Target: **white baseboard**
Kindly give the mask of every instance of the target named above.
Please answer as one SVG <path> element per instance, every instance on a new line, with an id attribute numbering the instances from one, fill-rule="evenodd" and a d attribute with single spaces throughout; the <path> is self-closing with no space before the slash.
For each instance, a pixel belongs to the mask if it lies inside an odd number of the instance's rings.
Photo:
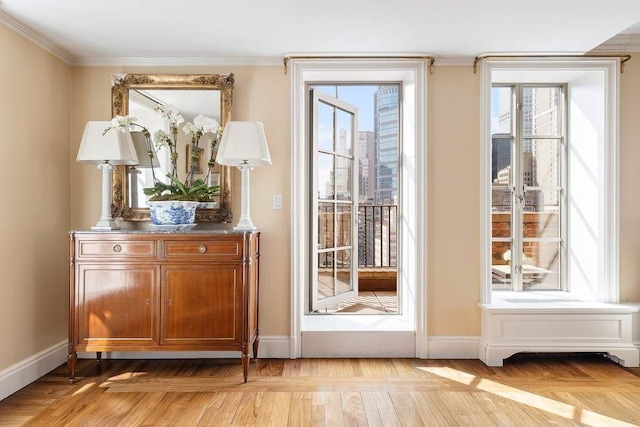
<path id="1" fill-rule="evenodd" d="M 2 400 L 38 379 L 67 361 L 67 356 L 68 341 L 65 340 L 31 356 L 7 368 L 0 372 L 0 400 Z"/>
<path id="2" fill-rule="evenodd" d="M 126 352 L 115 351 L 111 352 L 102 352 L 102 359 L 184 359 L 207 358 L 240 358 L 241 354 L 239 351 L 152 351 Z M 289 358 L 289 338 L 286 336 L 261 336 L 259 344 L 258 355 L 259 358 Z M 97 356 L 95 352 L 78 352 L 78 358 L 85 359 L 93 359 Z"/>
<path id="3" fill-rule="evenodd" d="M 429 336 L 427 340 L 428 359 L 479 359 L 479 353 L 480 337 L 470 336 Z"/>
<path id="4" fill-rule="evenodd" d="M 267 336 L 263 337 L 260 337 L 260 341 L 258 354 L 259 358 L 290 358 L 290 342 L 288 336 Z"/>

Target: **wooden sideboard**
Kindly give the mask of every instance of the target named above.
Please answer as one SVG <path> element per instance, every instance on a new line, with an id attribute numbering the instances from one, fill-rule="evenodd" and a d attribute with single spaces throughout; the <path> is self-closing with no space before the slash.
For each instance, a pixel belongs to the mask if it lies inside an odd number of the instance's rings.
<path id="1" fill-rule="evenodd" d="M 96 352 L 99 361 L 102 351 L 241 351 L 243 374 L 246 383 L 249 361 L 249 346 L 253 347 L 253 356 L 257 358 L 259 338 L 258 320 L 259 232 L 203 231 L 172 232 L 123 231 L 112 232 L 71 231 L 70 238 L 69 331 L 68 365 L 71 382 L 75 379 L 77 352 Z"/>

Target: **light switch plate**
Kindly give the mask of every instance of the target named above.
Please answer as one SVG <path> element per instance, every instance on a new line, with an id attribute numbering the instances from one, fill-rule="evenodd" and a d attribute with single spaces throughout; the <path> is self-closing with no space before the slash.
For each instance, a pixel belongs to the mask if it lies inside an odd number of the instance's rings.
<path id="1" fill-rule="evenodd" d="M 283 201 L 282 195 L 280 194 L 274 194 L 273 197 L 273 209 L 282 209 Z"/>

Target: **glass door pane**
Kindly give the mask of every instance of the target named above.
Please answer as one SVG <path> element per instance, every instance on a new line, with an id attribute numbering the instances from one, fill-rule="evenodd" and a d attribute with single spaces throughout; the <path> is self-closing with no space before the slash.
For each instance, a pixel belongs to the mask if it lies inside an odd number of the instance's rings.
<path id="1" fill-rule="evenodd" d="M 358 180 L 354 178 L 356 159 L 353 144 L 357 120 L 357 109 L 335 98 L 311 89 L 312 109 L 313 113 L 311 141 L 314 155 L 312 205 L 314 222 L 312 230 L 314 235 L 313 257 L 317 260 L 312 266 L 312 276 L 310 294 L 310 310 L 315 311 L 326 307 L 337 306 L 340 302 L 357 296 L 357 264 L 352 263 L 352 256 L 357 240 L 356 229 L 357 197 L 351 197 L 358 194 Z"/>

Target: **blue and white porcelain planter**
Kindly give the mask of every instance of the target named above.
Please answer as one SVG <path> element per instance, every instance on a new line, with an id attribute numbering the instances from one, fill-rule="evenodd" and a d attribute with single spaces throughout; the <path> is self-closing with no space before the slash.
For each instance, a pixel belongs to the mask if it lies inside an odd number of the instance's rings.
<path id="1" fill-rule="evenodd" d="M 172 225 L 191 224 L 195 223 L 195 218 L 196 208 L 199 204 L 199 202 L 189 201 L 149 201 L 148 204 L 150 209 L 150 213 L 152 224 L 157 225 Z"/>

